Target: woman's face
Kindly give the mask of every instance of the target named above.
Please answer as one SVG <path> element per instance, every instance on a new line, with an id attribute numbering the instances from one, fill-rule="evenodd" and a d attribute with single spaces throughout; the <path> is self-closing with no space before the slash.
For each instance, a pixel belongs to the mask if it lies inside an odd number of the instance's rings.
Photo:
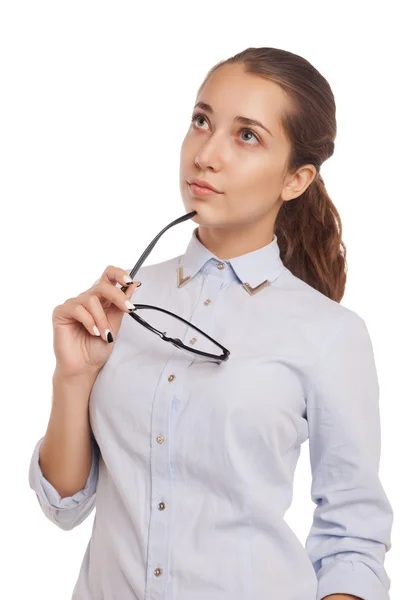
<path id="1" fill-rule="evenodd" d="M 300 174 L 284 178 L 285 169 L 291 147 L 280 126 L 280 116 L 287 102 L 283 92 L 278 84 L 253 74 L 245 73 L 243 65 L 223 65 L 211 76 L 201 91 L 196 101 L 207 105 L 195 106 L 193 111 L 194 119 L 190 124 L 182 144 L 180 159 L 180 190 L 187 213 L 195 209 L 199 213 L 192 220 L 206 227 L 237 229 L 250 224 L 262 231 L 271 241 L 275 218 L 283 201 L 299 196 L 312 178 L 313 173 L 308 169 L 302 170 Z M 187 183 L 193 177 L 202 178 L 221 192 L 207 197 L 196 197 Z M 265 126 L 244 124 L 235 120 L 238 115 L 256 120 Z"/>

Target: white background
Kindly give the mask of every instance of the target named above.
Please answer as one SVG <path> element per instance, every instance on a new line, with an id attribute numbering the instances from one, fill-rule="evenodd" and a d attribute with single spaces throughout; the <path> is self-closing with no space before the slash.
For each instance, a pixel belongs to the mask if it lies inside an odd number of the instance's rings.
<path id="1" fill-rule="evenodd" d="M 399 507 L 399 454 L 398 434 L 399 398 L 399 135 L 399 45 L 394 2 L 241 2 L 176 2 L 14 1 L 0 5 L 0 134 L 2 391 L 1 398 L 1 558 L 0 597 L 10 599 L 69 600 L 91 532 L 94 513 L 75 530 L 64 532 L 46 519 L 28 482 L 28 466 L 35 443 L 45 433 L 51 405 L 52 375 L 55 364 L 52 343 L 52 308 L 89 287 L 109 264 L 131 269 L 151 239 L 170 222 L 185 213 L 179 190 L 179 150 L 190 120 L 197 90 L 211 65 L 248 47 L 267 46 L 282 48 L 304 56 L 328 79 L 336 98 L 338 130 L 335 154 L 321 169 L 325 184 L 342 217 L 349 269 L 347 287 L 342 303 L 365 318 L 372 338 L 379 377 L 382 437 L 380 478 L 396 513 Z M 312 521 L 311 482 L 307 441 L 302 450 L 295 478 L 293 504 L 285 517 L 304 545 Z M 157 262 L 183 253 L 195 224 L 189 220 L 165 234 L 145 264 Z M 384 563 L 392 580 L 391 599 L 400 598 L 398 527 L 394 522 L 392 545 Z"/>

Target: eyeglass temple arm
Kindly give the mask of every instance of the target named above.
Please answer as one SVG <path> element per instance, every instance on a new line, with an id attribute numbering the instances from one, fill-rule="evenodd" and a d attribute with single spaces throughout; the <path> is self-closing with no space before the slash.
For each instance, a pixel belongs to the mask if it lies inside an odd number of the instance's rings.
<path id="1" fill-rule="evenodd" d="M 152 250 L 159 239 L 167 230 L 173 226 L 189 219 L 196 215 L 198 211 L 192 211 L 178 218 L 165 227 L 152 241 L 149 245 L 145 250 L 133 268 L 130 273 L 130 277 L 133 279 L 136 274 Z M 121 287 L 121 291 L 126 292 L 127 286 Z"/>

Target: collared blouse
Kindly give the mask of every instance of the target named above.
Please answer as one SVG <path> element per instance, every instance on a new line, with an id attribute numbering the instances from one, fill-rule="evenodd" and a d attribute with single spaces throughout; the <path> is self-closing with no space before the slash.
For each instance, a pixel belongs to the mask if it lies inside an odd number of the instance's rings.
<path id="1" fill-rule="evenodd" d="M 142 282 L 131 301 L 165 308 L 191 322 L 231 351 L 228 360 L 219 364 L 171 345 L 125 314 L 111 356 L 100 371 L 91 392 L 89 408 L 93 451 L 92 467 L 84 489 L 64 499 L 43 475 L 39 463 L 40 438 L 33 451 L 28 478 L 46 517 L 63 530 L 72 530 L 96 508 L 92 531 L 72 596 L 73 600 L 319 600 L 332 593 L 347 593 L 368 600 L 389 600 L 390 580 L 384 566 L 385 553 L 390 549 L 393 512 L 378 475 L 381 442 L 378 381 L 371 341 L 365 321 L 355 312 L 333 301 L 291 273 L 281 261 L 277 235 L 264 248 L 223 261 L 201 244 L 195 228 L 183 256 L 142 267 L 134 278 Z M 294 473 L 302 444 L 308 439 L 312 477 L 311 498 L 315 506 L 312 526 L 304 547 L 283 518 L 292 501 Z M 182 342 L 196 345 L 192 329 L 180 329 Z"/>

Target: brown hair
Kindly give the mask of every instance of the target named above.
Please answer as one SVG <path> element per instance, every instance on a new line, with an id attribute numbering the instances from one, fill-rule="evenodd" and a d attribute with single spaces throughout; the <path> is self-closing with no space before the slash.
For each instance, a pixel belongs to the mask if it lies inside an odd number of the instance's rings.
<path id="1" fill-rule="evenodd" d="M 287 166 L 288 172 L 294 172 L 304 164 L 314 164 L 317 170 L 316 178 L 298 198 L 283 202 L 276 219 L 274 231 L 278 238 L 281 257 L 284 264 L 292 273 L 331 299 L 340 302 L 344 294 L 347 268 L 346 259 L 346 247 L 342 240 L 342 224 L 339 214 L 328 193 L 320 173 L 320 165 L 333 154 L 336 134 L 336 107 L 333 93 L 327 80 L 304 58 L 285 50 L 265 47 L 247 49 L 215 65 L 207 74 L 198 92 L 202 89 L 208 78 L 220 67 L 227 64 L 243 64 L 245 72 L 259 75 L 279 84 L 285 93 L 290 109 L 285 111 L 281 118 L 282 129 L 291 143 L 291 152 Z"/>

